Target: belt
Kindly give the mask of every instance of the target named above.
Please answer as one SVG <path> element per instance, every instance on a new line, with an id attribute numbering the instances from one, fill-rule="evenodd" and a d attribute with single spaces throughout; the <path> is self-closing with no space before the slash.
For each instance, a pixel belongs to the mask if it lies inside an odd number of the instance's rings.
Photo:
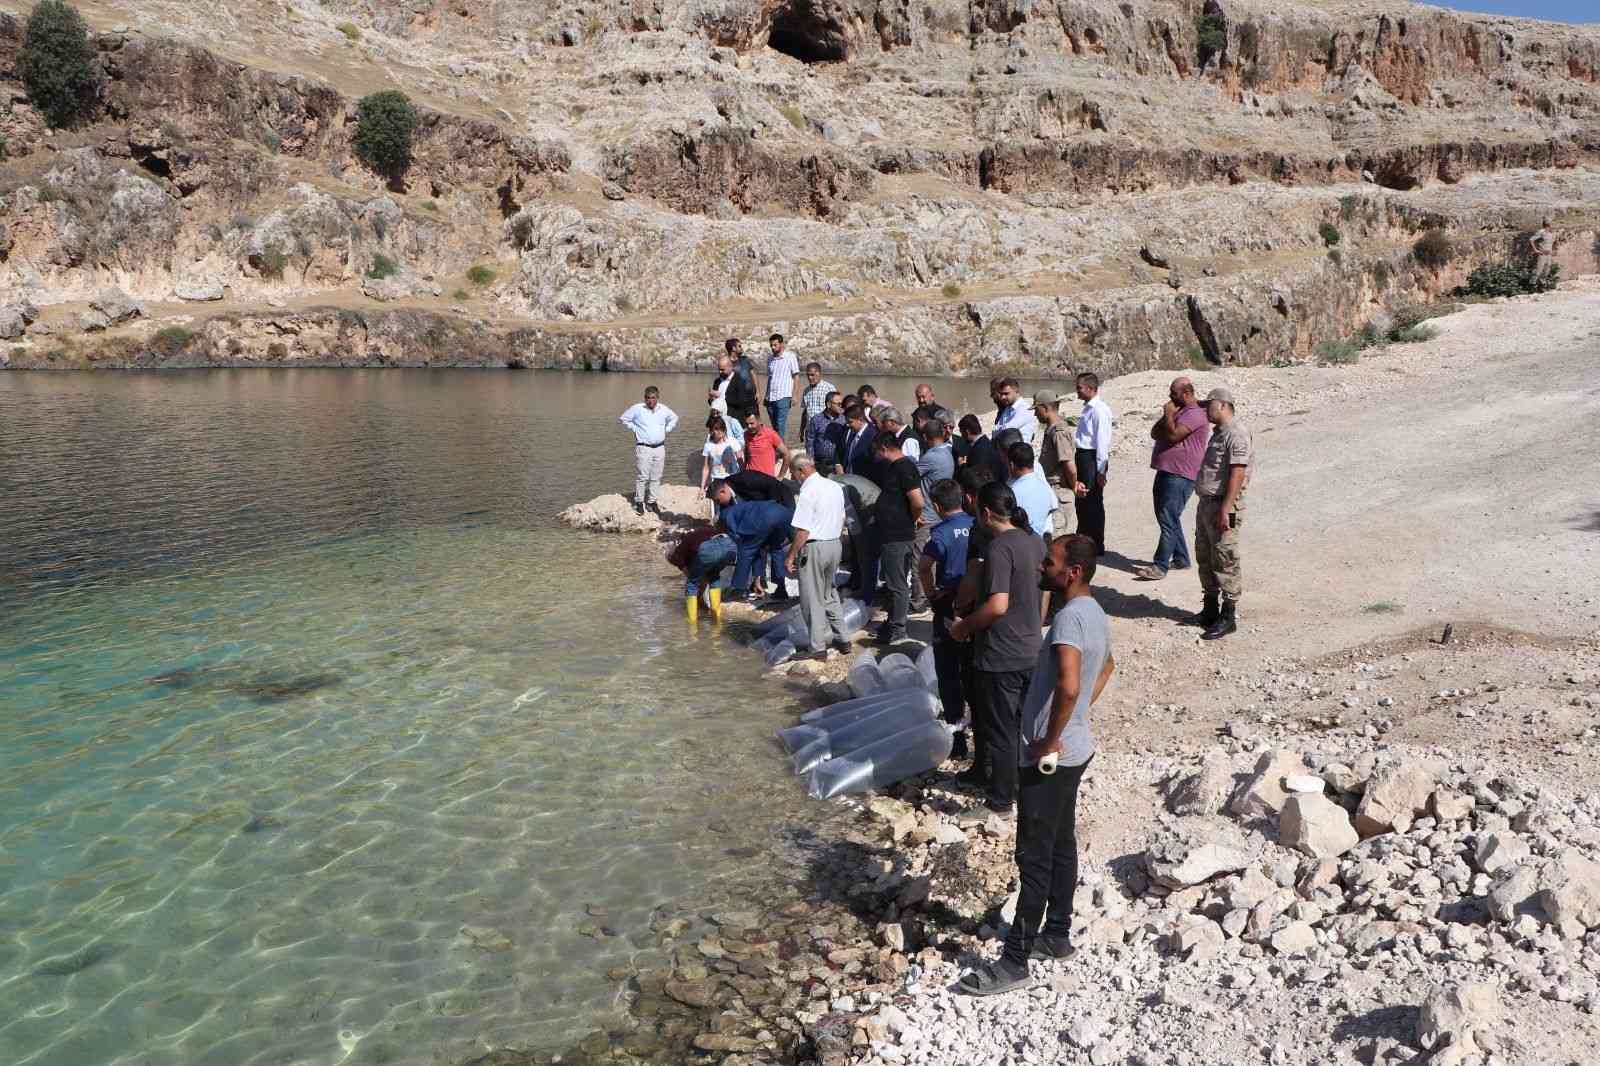
<path id="1" fill-rule="evenodd" d="M 637 442 L 637 446 L 649 448 L 659 448 L 664 447 L 664 442 L 660 442 L 652 444 L 649 444 L 641 442 Z"/>

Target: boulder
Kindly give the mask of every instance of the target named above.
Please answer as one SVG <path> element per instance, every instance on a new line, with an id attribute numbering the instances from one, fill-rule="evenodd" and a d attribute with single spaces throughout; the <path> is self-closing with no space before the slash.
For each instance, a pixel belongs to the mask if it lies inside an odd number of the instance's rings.
<path id="1" fill-rule="evenodd" d="M 1583 931 L 1600 927 L 1600 864 L 1589 859 L 1576 849 L 1569 848 L 1564 850 L 1542 869 L 1540 876 L 1537 901 L 1553 926 L 1566 936 L 1582 935 Z"/>
<path id="2" fill-rule="evenodd" d="M 13 339 L 20 338 L 26 330 L 27 324 L 20 311 L 12 306 L 0 307 L 0 339 Z"/>
<path id="3" fill-rule="evenodd" d="M 1152 846 L 1145 854 L 1146 869 L 1154 883 L 1173 890 L 1179 890 L 1203 883 L 1222 874 L 1236 872 L 1245 868 L 1250 862 L 1250 857 L 1242 851 L 1222 845 L 1212 844 L 1201 845 L 1179 839 L 1169 839 Z"/>
<path id="4" fill-rule="evenodd" d="M 1236 793 L 1229 808 L 1232 813 L 1245 819 L 1278 817 L 1289 794 L 1284 782 L 1287 777 L 1303 774 L 1306 768 L 1301 754 L 1285 750 L 1277 750 L 1264 753 L 1257 762 L 1251 778 Z"/>
<path id="5" fill-rule="evenodd" d="M 1281 955 L 1292 956 L 1303 956 L 1315 948 L 1317 943 L 1316 934 L 1313 928 L 1305 922 L 1295 921 L 1271 935 L 1270 944 L 1274 951 Z"/>
<path id="6" fill-rule="evenodd" d="M 1428 810 L 1431 816 L 1440 821 L 1456 821 L 1470 816 L 1474 808 L 1474 800 L 1472 796 L 1460 793 L 1452 789 L 1441 787 L 1433 792 L 1429 799 Z"/>
<path id="7" fill-rule="evenodd" d="M 1198 771 L 1175 781 L 1167 795 L 1167 806 L 1172 813 L 1182 816 L 1207 815 L 1221 812 L 1232 784 L 1232 763 L 1225 753 L 1218 751 L 1207 756 Z"/>
<path id="8" fill-rule="evenodd" d="M 79 313 L 76 317 L 76 324 L 79 331 L 86 332 L 97 332 L 104 331 L 110 324 L 109 317 L 99 310 L 93 309 Z"/>
<path id="9" fill-rule="evenodd" d="M 1486 983 L 1468 983 L 1453 989 L 1435 991 L 1423 1004 L 1417 1023 L 1417 1041 L 1424 1050 L 1432 1050 L 1452 1046 L 1468 1046 L 1474 1044 L 1473 1033 L 1491 1026 L 1500 1012 L 1495 987 Z"/>
<path id="10" fill-rule="evenodd" d="M 382 302 L 389 302 L 406 298 L 412 294 L 413 287 L 410 281 L 404 275 L 397 274 L 382 278 L 364 277 L 362 281 L 362 293 L 370 298 Z"/>
<path id="11" fill-rule="evenodd" d="M 1503 868 L 1496 876 L 1487 898 L 1488 911 L 1492 918 L 1503 923 L 1510 923 L 1523 914 L 1539 908 L 1535 898 L 1540 889 L 1539 869 L 1525 865 Z"/>
<path id="12" fill-rule="evenodd" d="M 1405 832 L 1417 816 L 1423 813 L 1437 785 L 1432 771 L 1416 763 L 1403 762 L 1392 764 L 1376 772 L 1369 782 L 1356 812 L 1354 826 L 1363 839 L 1386 832 Z"/>
<path id="13" fill-rule="evenodd" d="M 1220 949 L 1224 940 L 1223 932 L 1216 923 L 1199 916 L 1191 916 L 1181 921 L 1169 938 L 1169 946 L 1176 952 L 1186 958 L 1196 960 L 1210 957 Z"/>
<path id="14" fill-rule="evenodd" d="M 1143 260 L 1153 266 L 1160 268 L 1167 268 L 1171 265 L 1172 259 L 1171 253 L 1164 244 L 1156 241 L 1147 241 L 1141 246 L 1140 255 Z"/>
<path id="15" fill-rule="evenodd" d="M 1484 873 L 1492 876 L 1502 869 L 1522 863 L 1531 853 L 1529 846 L 1520 838 L 1513 834 L 1505 832 L 1487 833 L 1479 839 L 1474 855 L 1477 866 Z"/>
<path id="16" fill-rule="evenodd" d="M 90 307 L 104 315 L 110 324 L 118 324 L 142 316 L 143 309 L 125 293 L 115 288 L 107 288 L 101 290 L 90 302 Z"/>
<path id="17" fill-rule="evenodd" d="M 174 294 L 178 300 L 193 302 L 206 302 L 219 301 L 224 298 L 224 288 L 220 281 L 212 280 L 196 280 L 180 283 L 175 287 Z"/>
<path id="18" fill-rule="evenodd" d="M 1359 843 L 1360 837 L 1345 810 L 1320 793 L 1295 793 L 1286 800 L 1279 822 L 1279 840 L 1281 844 L 1318 859 L 1336 858 Z"/>

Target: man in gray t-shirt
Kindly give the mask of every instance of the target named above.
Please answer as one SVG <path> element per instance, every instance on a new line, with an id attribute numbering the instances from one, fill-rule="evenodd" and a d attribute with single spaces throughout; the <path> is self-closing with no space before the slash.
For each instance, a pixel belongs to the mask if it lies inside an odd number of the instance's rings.
<path id="1" fill-rule="evenodd" d="M 1029 956 L 1063 957 L 1071 952 L 1070 935 L 1078 862 L 1075 828 L 1078 787 L 1094 751 L 1087 715 L 1114 671 L 1108 618 L 1093 597 L 1090 585 L 1096 566 L 1097 544 L 1087 536 L 1073 535 L 1053 540 L 1041 566 L 1040 589 L 1065 595 L 1068 601 L 1053 621 L 1034 668 L 1020 715 L 1017 856 L 1021 886 L 1015 916 L 1000 959 L 961 978 L 960 989 L 974 995 L 996 994 L 1027 983 Z"/>

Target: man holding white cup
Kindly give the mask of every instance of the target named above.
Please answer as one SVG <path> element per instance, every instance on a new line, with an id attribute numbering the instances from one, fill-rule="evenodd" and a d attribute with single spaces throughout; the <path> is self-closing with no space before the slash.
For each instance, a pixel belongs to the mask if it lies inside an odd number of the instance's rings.
<path id="1" fill-rule="evenodd" d="M 1072 952 L 1070 936 L 1078 863 L 1075 828 L 1077 797 L 1081 780 L 1095 750 L 1087 715 L 1115 670 L 1108 619 L 1089 588 L 1096 568 L 1097 544 L 1088 536 L 1076 534 L 1052 540 L 1041 567 L 1040 589 L 1066 595 L 1066 604 L 1054 617 L 1031 678 L 1021 711 L 1022 745 L 1017 795 L 1018 813 L 1016 851 L 1021 887 L 1015 914 L 1001 958 L 962 977 L 959 989 L 975 996 L 996 994 L 1027 985 L 1029 956 L 1064 958 Z"/>

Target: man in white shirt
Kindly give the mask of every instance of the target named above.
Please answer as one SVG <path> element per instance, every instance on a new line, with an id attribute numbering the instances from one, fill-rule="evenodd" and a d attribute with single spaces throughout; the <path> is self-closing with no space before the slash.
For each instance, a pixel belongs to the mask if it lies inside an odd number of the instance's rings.
<path id="1" fill-rule="evenodd" d="M 817 474 L 813 458 L 801 452 L 791 458 L 792 473 L 800 488 L 792 521 L 793 536 L 784 562 L 785 572 L 798 578 L 801 610 L 809 631 L 810 659 L 827 660 L 830 630 L 835 648 L 848 653 L 850 633 L 846 631 L 842 603 L 834 580 L 841 561 L 841 538 L 845 521 L 845 492 L 840 484 Z"/>
<path id="2" fill-rule="evenodd" d="M 667 406 L 659 402 L 659 390 L 655 385 L 645 389 L 643 402 L 629 407 L 619 418 L 619 422 L 628 427 L 635 437 L 636 485 L 634 503 L 636 514 L 643 515 L 647 509 L 659 516 L 660 484 L 665 467 L 664 438 L 678 425 L 678 416 Z"/>
<path id="3" fill-rule="evenodd" d="M 786 349 L 784 336 L 774 332 L 769 339 L 771 351 L 767 367 L 768 372 L 765 405 L 771 426 L 780 437 L 785 437 L 789 410 L 792 404 L 800 371 L 797 358 Z"/>
<path id="4" fill-rule="evenodd" d="M 1098 376 L 1090 371 L 1077 375 L 1076 390 L 1079 398 L 1085 402 L 1074 435 L 1074 466 L 1077 478 L 1075 508 L 1078 521 L 1078 532 L 1095 540 L 1099 554 L 1105 554 L 1105 513 L 1103 492 L 1107 479 L 1113 428 L 1113 417 L 1110 408 L 1098 395 L 1100 384 Z"/>
<path id="5" fill-rule="evenodd" d="M 991 397 L 996 406 L 997 414 L 991 437 L 997 437 L 1000 432 L 1008 428 L 1015 429 L 1021 434 L 1022 441 L 1031 445 L 1035 444 L 1038 428 L 1037 421 L 1029 404 L 1023 401 L 1017 379 L 1010 377 L 996 377 L 991 379 L 990 386 Z"/>

